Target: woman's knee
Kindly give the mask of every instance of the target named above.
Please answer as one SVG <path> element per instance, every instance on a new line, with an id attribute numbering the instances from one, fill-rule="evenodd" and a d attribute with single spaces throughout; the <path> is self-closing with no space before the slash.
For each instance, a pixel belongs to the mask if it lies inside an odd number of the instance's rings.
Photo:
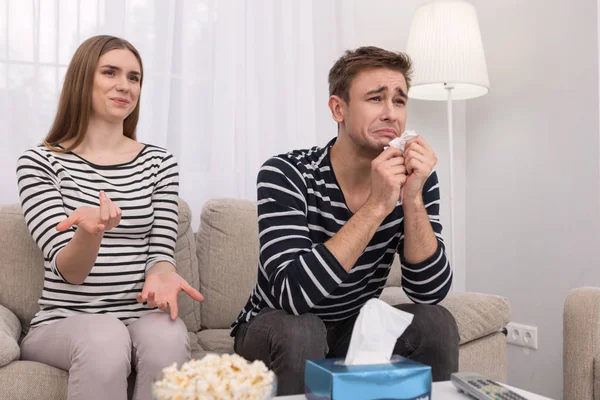
<path id="1" fill-rule="evenodd" d="M 74 341 L 73 358 L 72 368 L 79 368 L 87 373 L 91 373 L 99 379 L 109 382 L 115 377 L 126 376 L 130 373 L 131 357 L 131 340 L 126 326 L 119 320 L 112 316 L 101 314 L 90 314 L 80 318 L 78 329 L 81 336 Z"/>
<path id="2" fill-rule="evenodd" d="M 107 352 L 106 354 L 111 354 L 117 351 L 131 350 L 131 340 L 126 326 L 117 318 L 113 316 L 102 314 L 88 314 L 79 318 L 77 329 L 81 336 L 80 346 L 82 346 L 86 349 L 96 349 Z"/>
<path id="3" fill-rule="evenodd" d="M 142 359 L 145 364 L 155 364 L 161 368 L 165 367 L 173 362 L 182 363 L 189 360 L 190 356 L 190 344 L 186 326 L 180 318 L 172 320 L 168 314 L 158 312 L 145 315 L 129 327 L 132 343 L 138 362 Z"/>
<path id="4" fill-rule="evenodd" d="M 129 327 L 131 337 L 134 344 L 143 342 L 154 343 L 161 343 L 168 345 L 181 343 L 189 345 L 189 340 L 185 323 L 179 318 L 172 320 L 168 313 L 158 312 L 145 315 Z"/>

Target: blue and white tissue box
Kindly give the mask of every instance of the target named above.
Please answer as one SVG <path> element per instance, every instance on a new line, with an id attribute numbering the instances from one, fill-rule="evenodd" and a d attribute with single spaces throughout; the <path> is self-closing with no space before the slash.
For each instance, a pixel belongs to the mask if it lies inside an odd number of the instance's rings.
<path id="1" fill-rule="evenodd" d="M 326 359 L 313 361 L 307 360 L 305 368 L 305 394 L 308 400 L 384 400 L 431 400 L 431 367 L 399 356 L 394 355 L 389 363 L 383 364 L 359 365 L 344 365 L 344 359 Z"/>

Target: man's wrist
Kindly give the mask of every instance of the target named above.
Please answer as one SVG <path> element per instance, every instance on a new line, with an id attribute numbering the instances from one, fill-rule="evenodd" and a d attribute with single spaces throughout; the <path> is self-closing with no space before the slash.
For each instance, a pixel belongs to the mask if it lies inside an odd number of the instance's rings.
<path id="1" fill-rule="evenodd" d="M 387 215 L 386 211 L 383 205 L 379 204 L 374 204 L 368 202 L 356 212 L 361 215 L 368 218 L 379 222 L 379 223 L 383 221 Z"/>
<path id="2" fill-rule="evenodd" d="M 424 209 L 424 206 L 422 194 L 420 193 L 413 195 L 404 196 L 402 200 L 402 204 L 405 214 L 411 211 Z"/>

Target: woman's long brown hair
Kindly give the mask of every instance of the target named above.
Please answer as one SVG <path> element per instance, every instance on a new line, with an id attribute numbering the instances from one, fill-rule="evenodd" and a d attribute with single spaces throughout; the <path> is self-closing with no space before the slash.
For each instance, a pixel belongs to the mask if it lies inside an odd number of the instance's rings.
<path id="1" fill-rule="evenodd" d="M 117 37 L 105 35 L 91 37 L 83 42 L 76 51 L 67 69 L 55 119 L 51 128 L 44 141 L 44 145 L 54 151 L 63 153 L 71 151 L 79 145 L 84 139 L 92 110 L 92 93 L 95 73 L 99 59 L 102 55 L 114 49 L 126 49 L 132 52 L 140 64 L 140 90 L 142 85 L 143 73 L 142 60 L 136 48 L 127 41 Z M 123 122 L 123 132 L 126 137 L 136 140 L 136 128 L 139 117 L 140 102 L 139 97 L 136 106 Z M 59 143 L 70 139 L 76 139 L 68 148 L 56 147 Z"/>

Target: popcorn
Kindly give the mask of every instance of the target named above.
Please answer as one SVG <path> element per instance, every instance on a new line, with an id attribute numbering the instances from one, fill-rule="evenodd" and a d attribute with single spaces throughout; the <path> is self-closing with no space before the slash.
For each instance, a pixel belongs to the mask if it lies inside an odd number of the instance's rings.
<path id="1" fill-rule="evenodd" d="M 155 382 L 153 386 L 153 395 L 156 400 L 219 400 L 223 399 L 248 400 L 260 400 L 267 399 L 272 394 L 275 377 L 274 373 L 268 369 L 262 361 L 249 362 L 240 356 L 227 354 L 222 355 L 210 354 L 199 360 L 192 360 L 183 364 L 179 371 L 175 364 L 163 369 L 163 379 Z"/>

